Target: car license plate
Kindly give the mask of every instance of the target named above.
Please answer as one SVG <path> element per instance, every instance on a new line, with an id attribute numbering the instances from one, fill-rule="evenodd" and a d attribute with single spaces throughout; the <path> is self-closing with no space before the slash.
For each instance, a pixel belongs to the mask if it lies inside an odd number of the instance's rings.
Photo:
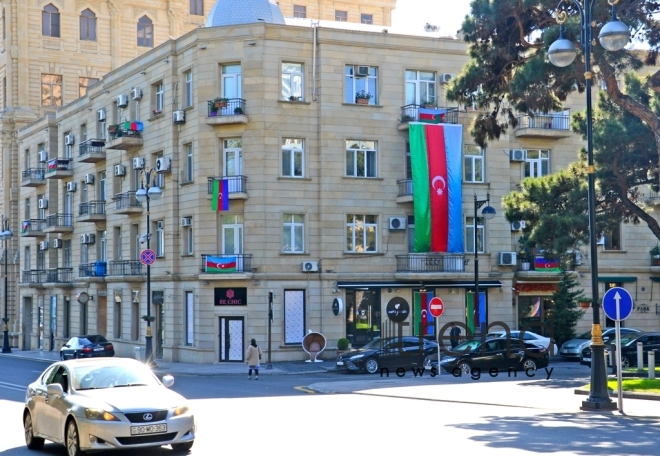
<path id="1" fill-rule="evenodd" d="M 589 358 L 585 357 L 584 356 L 583 361 L 587 362 L 591 362 L 591 358 L 589 357 L 587 357 Z"/>
<path id="2" fill-rule="evenodd" d="M 341 366 L 345 365 L 344 364 L 344 362 L 342 361 L 337 361 L 336 365 Z"/>
<path id="3" fill-rule="evenodd" d="M 102 348 L 95 348 L 94 351 L 99 352 L 97 351 L 101 351 L 105 350 L 101 347 Z"/>
<path id="4" fill-rule="evenodd" d="M 167 432 L 167 424 L 157 424 L 153 425 L 131 426 L 131 435 L 151 434 L 156 433 L 160 433 Z"/>

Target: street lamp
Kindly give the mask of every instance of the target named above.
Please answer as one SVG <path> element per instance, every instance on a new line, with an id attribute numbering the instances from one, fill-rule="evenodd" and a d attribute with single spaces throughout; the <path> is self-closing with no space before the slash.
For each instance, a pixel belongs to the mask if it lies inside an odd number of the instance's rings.
<path id="1" fill-rule="evenodd" d="M 606 369 L 604 357 L 604 347 L 600 322 L 600 305 L 598 297 L 598 273 L 595 204 L 595 170 L 593 156 L 592 117 L 592 75 L 591 70 L 592 22 L 592 9 L 594 0 L 572 0 L 580 13 L 581 21 L 581 42 L 584 55 L 586 88 L 586 127 L 588 162 L 588 197 L 592 302 L 593 315 L 591 347 L 592 353 L 590 394 L 587 400 L 582 402 L 581 411 L 613 410 L 617 407 L 610 399 L 608 394 Z M 600 43 L 607 51 L 617 51 L 623 49 L 630 39 L 630 32 L 626 25 L 616 19 L 615 6 L 619 0 L 607 0 L 612 7 L 612 20 L 602 27 L 599 36 Z M 576 58 L 576 50 L 572 42 L 563 38 L 563 24 L 567 18 L 566 12 L 557 10 L 556 20 L 560 25 L 560 38 L 549 47 L 548 56 L 551 63 L 559 67 L 569 66 Z"/>
<path id="2" fill-rule="evenodd" d="M 478 251 L 477 238 L 478 240 L 477 231 L 477 223 L 478 209 L 487 204 L 482 211 L 482 215 L 485 220 L 490 220 L 494 218 L 496 214 L 496 210 L 489 204 L 490 196 L 488 192 L 486 200 L 478 200 L 475 193 L 474 197 L 474 252 L 475 256 L 474 261 L 474 280 L 475 286 L 473 304 L 473 310 L 479 306 L 479 280 Z"/>
<path id="3" fill-rule="evenodd" d="M 13 233 L 9 228 L 9 220 L 3 217 L 2 226 L 2 230 L 0 233 L 0 240 L 4 240 L 4 312 L 3 340 L 2 353 L 10 353 L 12 352 L 10 347 L 8 331 L 8 324 L 9 320 L 8 315 L 8 281 L 7 276 L 8 262 L 7 241 L 13 237 Z"/>
<path id="4" fill-rule="evenodd" d="M 146 202 L 147 214 L 147 221 L 146 219 L 147 228 L 146 239 L 147 249 L 150 249 L 150 200 L 159 200 L 162 195 L 162 190 L 154 184 L 158 172 L 154 167 L 149 170 L 142 170 L 140 176 L 141 188 L 136 191 L 136 199 L 141 203 Z M 147 266 L 147 313 L 146 317 L 147 323 L 147 327 L 145 341 L 145 363 L 149 365 L 153 365 L 152 354 L 151 307 L 151 291 L 150 287 L 151 283 L 150 268 L 149 262 Z"/>

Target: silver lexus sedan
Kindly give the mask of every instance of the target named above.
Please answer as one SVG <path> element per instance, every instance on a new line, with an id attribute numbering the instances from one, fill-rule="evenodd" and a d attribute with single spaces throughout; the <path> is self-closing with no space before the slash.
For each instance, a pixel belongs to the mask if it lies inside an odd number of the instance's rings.
<path id="1" fill-rule="evenodd" d="M 161 382 L 148 367 L 136 360 L 127 358 L 94 358 L 57 362 L 48 367 L 35 382 L 29 385 L 26 394 L 23 421 L 26 445 L 30 449 L 41 449 L 46 439 L 66 446 L 68 456 L 81 456 L 85 451 L 127 448 L 156 447 L 169 444 L 174 450 L 186 452 L 192 448 L 195 436 L 195 423 L 194 416 L 184 397 L 168 389 L 174 382 L 173 376 L 165 375 Z"/>

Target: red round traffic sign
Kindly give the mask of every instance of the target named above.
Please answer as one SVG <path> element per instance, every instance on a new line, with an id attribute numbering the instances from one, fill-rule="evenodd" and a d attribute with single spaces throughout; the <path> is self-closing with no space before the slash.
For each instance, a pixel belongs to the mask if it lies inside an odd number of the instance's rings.
<path id="1" fill-rule="evenodd" d="M 429 306 L 431 315 L 436 318 L 441 316 L 443 313 L 444 309 L 444 305 L 442 300 L 438 297 L 433 297 L 429 302 Z"/>

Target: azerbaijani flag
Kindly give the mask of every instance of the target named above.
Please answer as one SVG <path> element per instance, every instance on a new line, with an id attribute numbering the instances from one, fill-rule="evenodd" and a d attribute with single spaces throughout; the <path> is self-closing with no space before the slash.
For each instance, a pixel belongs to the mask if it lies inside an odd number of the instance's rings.
<path id="1" fill-rule="evenodd" d="M 462 125 L 445 124 L 439 125 L 428 125 L 412 122 L 409 125 L 410 148 L 412 175 L 415 231 L 414 250 L 419 253 L 428 252 L 441 252 L 464 253 L 462 210 Z"/>
<path id="2" fill-rule="evenodd" d="M 213 273 L 224 273 L 237 272 L 237 256 L 223 257 L 218 257 L 206 256 L 206 272 Z"/>
<path id="3" fill-rule="evenodd" d="M 543 272 L 561 272 L 559 259 L 553 258 L 555 259 L 547 259 L 541 256 L 535 256 L 535 270 Z"/>
<path id="4" fill-rule="evenodd" d="M 47 163 L 47 171 L 49 172 L 53 172 L 57 170 L 57 160 L 55 159 L 53 160 L 52 160 Z"/>
<path id="5" fill-rule="evenodd" d="M 435 318 L 430 314 L 429 303 L 434 296 L 432 292 L 415 292 L 413 304 L 415 327 L 414 335 L 434 335 Z"/>
<path id="6" fill-rule="evenodd" d="M 30 222 L 28 221 L 23 221 L 21 225 L 21 234 L 27 233 L 30 227 Z"/>
<path id="7" fill-rule="evenodd" d="M 437 124 L 441 123 L 444 119 L 445 115 L 448 111 L 445 109 L 433 109 L 419 108 L 419 121 L 421 122 Z"/>
<path id="8" fill-rule="evenodd" d="M 229 210 L 229 197 L 228 180 L 224 179 L 220 180 L 214 178 L 213 184 L 212 211 L 225 211 Z"/>
<path id="9" fill-rule="evenodd" d="M 487 316 L 485 292 L 479 292 L 479 304 L 475 307 L 474 300 L 474 291 L 466 293 L 466 322 L 469 330 L 473 335 L 475 330 L 479 329 L 483 332 L 487 324 L 486 318 Z"/>

